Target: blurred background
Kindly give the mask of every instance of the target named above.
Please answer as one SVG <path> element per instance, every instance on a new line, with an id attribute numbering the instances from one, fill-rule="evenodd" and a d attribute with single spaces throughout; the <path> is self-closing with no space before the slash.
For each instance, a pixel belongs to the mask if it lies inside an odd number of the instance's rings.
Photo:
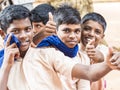
<path id="1" fill-rule="evenodd" d="M 56 7 L 57 7 L 62 3 L 66 2 L 72 5 L 77 8 L 78 8 L 79 12 L 81 13 L 81 17 L 82 17 L 87 13 L 92 12 L 94 12 L 92 11 L 97 12 L 103 15 L 105 18 L 107 22 L 107 27 L 105 33 L 105 37 L 103 41 L 104 44 L 113 46 L 116 50 L 120 51 L 120 29 L 119 31 L 120 27 L 120 0 L 0 0 L 0 10 L 4 9 L 6 6 L 14 4 L 21 4 L 25 6 L 29 9 L 31 10 L 32 9 L 38 5 L 42 3 L 48 3 Z M 114 71 L 110 72 L 107 76 L 106 74 L 105 78 L 107 82 L 107 86 L 105 90 L 120 90 L 120 85 L 119 87 L 120 80 L 119 75 L 120 77 L 120 71 Z"/>

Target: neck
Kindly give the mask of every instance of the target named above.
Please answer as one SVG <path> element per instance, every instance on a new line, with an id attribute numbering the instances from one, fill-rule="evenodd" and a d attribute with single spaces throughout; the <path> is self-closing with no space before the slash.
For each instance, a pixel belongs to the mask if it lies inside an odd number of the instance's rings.
<path id="1" fill-rule="evenodd" d="M 84 51 L 85 51 L 85 47 L 81 42 L 80 46 L 81 44 L 81 50 Z"/>
<path id="2" fill-rule="evenodd" d="M 20 51 L 20 57 L 24 58 L 25 55 L 28 50 L 24 51 Z"/>

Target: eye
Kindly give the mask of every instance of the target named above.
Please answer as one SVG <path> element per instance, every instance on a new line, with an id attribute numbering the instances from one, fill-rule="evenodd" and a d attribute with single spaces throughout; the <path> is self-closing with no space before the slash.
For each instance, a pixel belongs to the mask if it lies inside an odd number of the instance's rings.
<path id="1" fill-rule="evenodd" d="M 30 32 L 32 29 L 32 27 L 28 27 L 24 30 L 27 32 Z"/>
<path id="2" fill-rule="evenodd" d="M 79 29 L 78 29 L 74 31 L 76 32 L 74 33 L 78 34 L 82 31 Z"/>
<path id="3" fill-rule="evenodd" d="M 82 30 L 86 31 L 90 31 L 92 29 L 90 27 L 86 26 L 82 28 L 84 29 Z"/>
<path id="4" fill-rule="evenodd" d="M 18 29 L 13 29 L 11 32 L 15 34 L 17 34 L 21 31 Z"/>
<path id="5" fill-rule="evenodd" d="M 71 31 L 67 28 L 66 28 L 62 30 L 64 31 L 62 32 L 66 33 L 69 33 Z"/>
<path id="6" fill-rule="evenodd" d="M 41 25 L 37 24 L 36 26 L 37 28 L 41 28 Z"/>
<path id="7" fill-rule="evenodd" d="M 98 36 L 99 35 L 102 33 L 99 29 L 96 29 L 95 32 Z"/>

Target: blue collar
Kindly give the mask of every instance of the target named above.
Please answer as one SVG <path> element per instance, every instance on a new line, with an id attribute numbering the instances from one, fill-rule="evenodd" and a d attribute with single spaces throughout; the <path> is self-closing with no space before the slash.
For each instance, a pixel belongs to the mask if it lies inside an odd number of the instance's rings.
<path id="1" fill-rule="evenodd" d="M 37 46 L 38 47 L 42 47 L 53 46 L 60 50 L 60 51 L 64 53 L 64 55 L 71 57 L 75 57 L 77 55 L 78 49 L 78 45 L 77 45 L 73 48 L 68 48 L 57 36 L 53 35 L 51 36 L 49 36 L 42 40 Z"/>

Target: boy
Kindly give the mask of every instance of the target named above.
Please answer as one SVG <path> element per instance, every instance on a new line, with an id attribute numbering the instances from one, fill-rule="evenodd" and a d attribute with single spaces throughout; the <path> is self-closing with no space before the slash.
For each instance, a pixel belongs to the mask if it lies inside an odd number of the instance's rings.
<path id="1" fill-rule="evenodd" d="M 81 47 L 82 51 L 86 51 L 88 55 L 88 56 L 91 60 L 91 64 L 96 63 L 103 62 L 104 59 L 105 61 L 108 52 L 108 48 L 106 46 L 102 45 L 100 45 L 100 43 L 104 37 L 105 36 L 104 34 L 106 27 L 107 24 L 103 16 L 98 13 L 94 12 L 90 13 L 89 13 L 84 16 L 81 21 L 82 28 L 81 41 Z M 105 85 L 105 82 L 103 85 L 103 81 L 101 78 L 99 81 L 91 83 L 91 90 L 103 90 Z M 100 59 L 97 58 L 102 58 Z M 101 55 L 102 54 L 104 55 Z"/>
<path id="2" fill-rule="evenodd" d="M 51 35 L 55 34 L 55 29 L 56 31 L 55 24 L 53 21 L 53 17 L 52 14 L 54 13 L 55 9 L 54 7 L 48 4 L 41 4 L 37 6 L 31 11 L 31 17 L 33 28 L 33 29 L 35 36 L 33 38 L 33 43 L 36 45 L 44 38 Z"/>

